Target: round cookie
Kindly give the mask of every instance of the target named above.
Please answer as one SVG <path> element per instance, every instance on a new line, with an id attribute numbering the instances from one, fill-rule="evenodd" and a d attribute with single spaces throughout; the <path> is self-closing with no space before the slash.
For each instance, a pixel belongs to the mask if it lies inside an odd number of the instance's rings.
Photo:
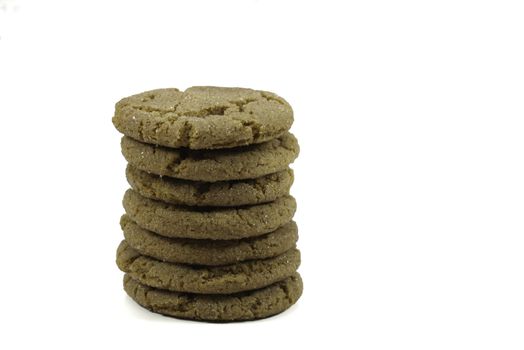
<path id="1" fill-rule="evenodd" d="M 280 135 L 289 129 L 293 122 L 293 110 L 284 99 L 270 92 L 249 89 L 196 86 L 183 91 L 173 88 L 148 91 L 122 99 L 116 104 L 113 124 L 122 133 L 135 139 L 148 143 L 157 144 L 175 148 L 186 147 L 192 149 L 205 149 L 228 148 L 265 142 Z"/>
<path id="2" fill-rule="evenodd" d="M 129 296 L 144 308 L 156 313 L 179 318 L 203 321 L 222 322 L 240 321 L 260 319 L 281 313 L 296 303 L 302 294 L 303 286 L 300 275 L 296 273 L 290 277 L 261 289 L 228 295 L 211 295 L 175 292 L 153 288 L 142 284 L 133 279 L 128 274 L 124 275 L 124 289 Z"/>
<path id="3" fill-rule="evenodd" d="M 205 182 L 198 182 L 158 176 L 138 169 L 128 163 L 126 171 L 127 180 L 133 189 L 143 196 L 152 199 L 160 200 L 172 204 L 194 206 L 233 206 L 250 205 L 270 202 L 288 193 L 293 182 L 293 171 L 289 168 L 283 171 L 253 179 L 209 183 Z"/>
<path id="4" fill-rule="evenodd" d="M 127 215 L 123 215 L 120 222 L 126 242 L 137 251 L 144 255 L 150 256 L 158 260 L 169 262 L 212 266 L 232 264 L 247 260 L 268 258 L 277 256 L 294 247 L 298 239 L 298 231 L 296 223 L 292 221 L 272 232 L 264 235 L 237 240 L 199 240 L 183 238 L 170 238 L 159 235 L 142 228 L 132 221 Z"/>
<path id="5" fill-rule="evenodd" d="M 234 208 L 202 208 L 178 206 L 146 198 L 130 189 L 124 194 L 123 205 L 128 216 L 141 227 L 167 237 L 179 237 L 184 238 L 225 240 L 246 238 L 271 232 L 291 221 L 296 209 L 295 199 L 289 195 L 281 197 L 270 203 Z"/>
<path id="6" fill-rule="evenodd" d="M 224 150 L 213 150 L 191 151 L 184 149 L 175 149 L 143 143 L 128 137 L 124 136 L 121 141 L 122 154 L 128 162 L 138 169 L 154 174 L 188 180 L 210 182 L 259 178 L 263 176 L 285 170 L 297 157 L 299 153 L 299 147 L 296 138 L 290 133 L 286 133 L 265 143 Z"/>
<path id="7" fill-rule="evenodd" d="M 128 245 L 126 241 L 122 241 L 118 247 L 116 260 L 118 268 L 134 279 L 145 285 L 166 290 L 204 294 L 228 294 L 257 289 L 270 285 L 293 275 L 300 265 L 300 251 L 294 248 L 276 257 L 259 260 L 252 260 L 230 265 L 209 267 L 163 262 L 141 254 Z"/>

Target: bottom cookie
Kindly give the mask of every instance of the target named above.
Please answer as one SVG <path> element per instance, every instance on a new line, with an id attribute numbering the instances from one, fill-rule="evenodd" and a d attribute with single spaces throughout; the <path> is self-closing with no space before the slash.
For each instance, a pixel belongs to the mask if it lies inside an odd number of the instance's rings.
<path id="1" fill-rule="evenodd" d="M 175 292 L 148 287 L 136 281 L 126 274 L 124 278 L 124 288 L 127 294 L 141 306 L 153 312 L 178 318 L 203 321 L 224 322 L 254 320 L 268 317 L 283 312 L 295 303 L 301 296 L 303 287 L 300 275 L 296 273 L 284 280 L 263 288 L 251 291 L 227 295 L 207 295 Z"/>

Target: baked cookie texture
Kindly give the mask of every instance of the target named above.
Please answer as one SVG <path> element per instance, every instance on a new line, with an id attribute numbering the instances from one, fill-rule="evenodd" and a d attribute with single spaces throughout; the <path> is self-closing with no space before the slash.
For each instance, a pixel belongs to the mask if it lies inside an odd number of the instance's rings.
<path id="1" fill-rule="evenodd" d="M 126 274 L 124 278 L 124 288 L 128 295 L 140 305 L 149 310 L 157 313 L 184 319 L 217 322 L 226 322 L 252 320 L 264 318 L 275 315 L 284 311 L 294 304 L 300 298 L 303 288 L 302 280 L 299 274 L 295 274 L 279 282 L 260 289 L 227 295 L 212 295 L 176 292 L 153 288 L 140 283 Z"/>
<path id="2" fill-rule="evenodd" d="M 226 150 L 189 151 L 185 149 L 177 149 L 162 147 L 137 141 L 129 137 L 122 137 L 121 146 L 122 153 L 126 160 L 135 167 L 148 173 L 188 180 L 210 182 L 247 179 L 252 179 L 285 170 L 297 157 L 299 153 L 299 148 L 297 140 L 291 133 L 286 133 L 265 143 Z"/>
<path id="3" fill-rule="evenodd" d="M 140 254 L 149 256 L 161 261 L 187 264 L 211 266 L 234 264 L 242 261 L 275 257 L 295 247 L 298 237 L 298 229 L 296 223 L 292 221 L 267 234 L 238 240 L 213 240 L 178 238 L 170 238 L 159 235 L 140 227 L 127 216 L 123 215 L 120 222 L 126 242 Z"/>
<path id="4" fill-rule="evenodd" d="M 252 205 L 270 202 L 289 193 L 294 178 L 293 171 L 289 168 L 279 172 L 252 179 L 216 182 L 212 183 L 183 180 L 163 176 L 163 177 L 140 170 L 129 164 L 126 170 L 126 175 L 128 182 L 133 189 L 141 195 L 148 198 L 158 200 L 177 205 L 196 206 L 217 206 L 222 207 Z"/>
<path id="5" fill-rule="evenodd" d="M 299 155 L 300 149 L 296 137 L 288 131 L 293 123 L 293 110 L 285 100 L 274 93 L 249 89 L 200 86 L 181 91 L 174 88 L 148 91 L 124 98 L 116 104 L 112 123 L 122 134 L 121 151 L 127 162 L 126 177 L 131 188 L 126 191 L 122 202 L 125 212 L 119 221 L 124 237 L 117 250 L 116 264 L 124 273 L 124 289 L 133 300 L 150 311 L 182 319 L 215 322 L 255 320 L 277 314 L 291 307 L 301 296 L 303 287 L 301 278 L 297 271 L 301 262 L 301 252 L 297 249 L 298 229 L 293 219 L 297 204 L 289 192 L 295 177 L 290 166 Z"/>
<path id="6" fill-rule="evenodd" d="M 289 195 L 281 197 L 270 203 L 249 206 L 230 208 L 199 208 L 178 206 L 146 198 L 131 189 L 124 194 L 123 205 L 130 218 L 140 226 L 163 236 L 200 239 L 230 240 L 256 236 L 268 233 L 291 221 L 296 209 L 295 199 Z"/>
<path id="7" fill-rule="evenodd" d="M 248 89 L 204 86 L 195 86 L 182 91 L 175 88 L 152 90 L 124 98 L 116 104 L 114 116 L 112 120 L 115 127 L 122 133 L 142 142 L 176 148 L 207 149 L 229 148 L 265 142 L 281 135 L 289 129 L 293 122 L 293 112 L 291 106 L 282 98 L 271 92 Z"/>
<path id="8" fill-rule="evenodd" d="M 118 248 L 116 261 L 119 268 L 134 279 L 147 286 L 174 291 L 208 294 L 228 294 L 257 289 L 264 287 L 282 280 L 294 274 L 300 264 L 300 251 L 294 248 L 276 257 L 266 259 L 252 260 L 230 265 L 209 267 L 163 262 L 141 254 L 128 245 L 126 241 L 122 241 Z"/>

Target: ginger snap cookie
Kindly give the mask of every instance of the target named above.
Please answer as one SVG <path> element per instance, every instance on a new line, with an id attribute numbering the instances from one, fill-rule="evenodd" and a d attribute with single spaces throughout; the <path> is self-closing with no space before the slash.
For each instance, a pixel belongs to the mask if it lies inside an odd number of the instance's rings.
<path id="1" fill-rule="evenodd" d="M 183 238 L 227 240 L 245 238 L 265 234 L 273 231 L 291 221 L 296 209 L 295 199 L 289 195 L 281 197 L 272 202 L 250 206 L 227 208 L 203 208 L 179 206 L 143 197 L 133 190 L 129 189 L 124 196 L 123 205 L 128 216 L 141 227 L 167 237 L 179 237 Z"/>
<path id="2" fill-rule="evenodd" d="M 144 255 L 150 256 L 158 260 L 169 262 L 211 266 L 232 264 L 247 260 L 263 259 L 277 256 L 294 247 L 298 239 L 298 231 L 296 223 L 292 221 L 269 233 L 259 236 L 235 240 L 210 240 L 179 238 L 170 238 L 159 235 L 140 227 L 127 216 L 123 214 L 120 223 L 126 242 L 137 251 Z"/>
<path id="3" fill-rule="evenodd" d="M 289 308 L 301 297 L 303 287 L 300 275 L 296 272 L 301 262 L 300 252 L 297 248 L 298 230 L 293 218 L 297 204 L 289 192 L 295 178 L 290 166 L 299 155 L 300 149 L 296 138 L 289 130 L 293 123 L 293 110 L 284 99 L 271 92 L 240 88 L 197 86 L 181 91 L 175 88 L 152 90 L 124 98 L 116 103 L 112 123 L 122 133 L 121 150 L 127 162 L 126 177 L 131 189 L 127 190 L 122 201 L 125 212 L 120 222 L 124 237 L 117 250 L 116 264 L 124 273 L 124 289 L 135 302 L 153 312 L 184 319 L 214 322 L 254 320 L 275 315 Z"/>
<path id="4" fill-rule="evenodd" d="M 204 149 L 231 148 L 268 141 L 288 131 L 293 122 L 293 112 L 289 104 L 282 98 L 270 92 L 241 88 L 195 86 L 182 91 L 172 88 L 148 91 L 122 99 L 116 104 L 113 124 L 123 134 L 146 143 L 162 145 L 175 148 Z"/>
<path id="5" fill-rule="evenodd" d="M 299 153 L 299 147 L 296 139 L 291 133 L 287 132 L 280 136 L 264 143 L 224 150 L 212 150 L 190 151 L 186 149 L 173 149 L 140 142 L 128 137 L 123 137 L 121 143 L 122 153 L 127 161 L 135 167 L 149 173 L 188 180 L 209 182 L 233 180 L 252 179 L 285 170 L 297 157 Z"/>
<path id="6" fill-rule="evenodd" d="M 215 295 L 176 292 L 153 288 L 140 283 L 135 280 L 128 275 L 124 275 L 124 289 L 130 297 L 143 307 L 157 313 L 184 319 L 217 322 L 228 322 L 260 319 L 281 313 L 293 305 L 300 298 L 303 288 L 300 274 L 296 273 L 291 276 L 279 282 L 260 289 L 227 295 Z"/>
<path id="7" fill-rule="evenodd" d="M 272 201 L 289 193 L 290 188 L 293 182 L 293 171 L 288 168 L 286 170 L 253 179 L 230 181 L 224 181 L 211 183 L 207 182 L 200 182 L 177 179 L 164 176 L 163 177 L 145 172 L 129 164 L 126 170 L 126 175 L 128 182 L 134 190 L 144 197 L 163 201 L 172 204 L 192 206 L 237 206 L 258 204 Z"/>
<path id="8" fill-rule="evenodd" d="M 250 290 L 258 289 L 280 281 L 294 274 L 300 264 L 300 251 L 294 248 L 276 257 L 266 259 L 252 260 L 224 266 L 198 266 L 183 264 L 163 262 L 141 254 L 128 245 L 126 241 L 122 241 L 117 250 L 117 264 L 120 269 L 134 279 L 147 286 L 174 291 L 207 294 L 227 294 Z"/>

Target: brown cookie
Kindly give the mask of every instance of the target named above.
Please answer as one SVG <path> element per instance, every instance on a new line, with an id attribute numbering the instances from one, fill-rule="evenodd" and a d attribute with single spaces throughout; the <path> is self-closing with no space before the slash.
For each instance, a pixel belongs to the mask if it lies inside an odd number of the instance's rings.
<path id="1" fill-rule="evenodd" d="M 284 279 L 294 274 L 300 264 L 300 251 L 294 248 L 276 257 L 266 259 L 252 260 L 224 266 L 201 266 L 164 262 L 155 259 L 141 254 L 128 245 L 126 241 L 122 241 L 118 248 L 116 261 L 119 268 L 141 283 L 152 287 L 174 291 L 207 294 L 228 294 L 261 288 Z"/>
<path id="2" fill-rule="evenodd" d="M 265 234 L 273 231 L 291 221 L 296 209 L 296 203 L 294 197 L 287 195 L 269 203 L 249 206 L 230 208 L 203 208 L 178 206 L 146 198 L 130 189 L 124 194 L 123 205 L 128 216 L 141 227 L 167 237 L 179 237 L 184 238 L 225 240 L 246 238 Z"/>
<path id="3" fill-rule="evenodd" d="M 123 137 L 121 143 L 122 153 L 128 162 L 137 168 L 149 173 L 186 180 L 210 182 L 249 179 L 257 178 L 285 170 L 295 160 L 299 153 L 299 147 L 296 138 L 290 133 L 286 133 L 265 143 L 224 150 L 190 151 L 186 149 L 173 149 L 140 142 L 128 137 Z"/>
<path id="4" fill-rule="evenodd" d="M 149 287 L 138 282 L 126 274 L 124 278 L 124 288 L 128 295 L 140 305 L 149 310 L 161 314 L 179 318 L 203 321 L 222 322 L 253 320 L 268 317 L 282 312 L 297 302 L 302 293 L 303 287 L 300 275 L 296 273 L 286 279 L 261 289 L 227 295 L 212 295 L 175 292 Z"/>
<path id="5" fill-rule="evenodd" d="M 293 112 L 290 106 L 284 99 L 270 92 L 239 88 L 212 87 L 198 86 L 189 88 L 183 91 L 173 88 L 148 91 L 122 99 L 116 104 L 113 123 L 118 130 L 126 135 L 143 142 L 176 148 L 185 147 L 192 149 L 207 149 L 228 148 L 265 142 L 279 136 L 288 130 L 293 122 Z"/>
<path id="6" fill-rule="evenodd" d="M 236 240 L 210 240 L 179 238 L 170 238 L 159 235 L 142 228 L 132 221 L 127 215 L 123 215 L 120 222 L 127 243 L 140 253 L 162 261 L 180 263 L 212 266 L 232 264 L 247 260 L 270 258 L 281 254 L 295 246 L 298 239 L 298 232 L 297 225 L 292 221 L 272 232 L 264 235 Z"/>
<path id="7" fill-rule="evenodd" d="M 127 179 L 132 188 L 144 197 L 163 201 L 171 204 L 193 206 L 222 206 L 220 207 L 250 205 L 270 202 L 289 193 L 290 188 L 293 182 L 293 171 L 289 168 L 283 171 L 253 179 L 216 182 L 212 183 L 191 181 L 159 176 L 140 170 L 129 164 L 126 170 Z"/>

